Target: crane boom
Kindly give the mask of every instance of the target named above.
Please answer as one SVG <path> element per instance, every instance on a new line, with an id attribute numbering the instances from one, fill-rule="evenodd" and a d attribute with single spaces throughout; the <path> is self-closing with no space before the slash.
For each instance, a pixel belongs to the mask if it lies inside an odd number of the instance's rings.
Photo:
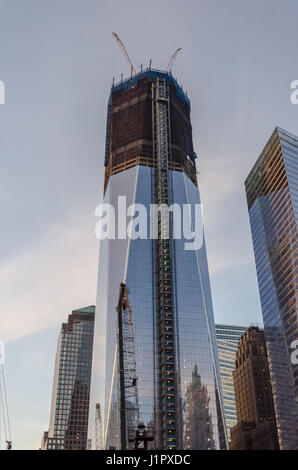
<path id="1" fill-rule="evenodd" d="M 177 56 L 182 49 L 183 48 L 178 48 L 173 55 L 172 55 L 168 65 L 166 69 L 167 72 L 171 72 L 172 68 Z"/>
<path id="2" fill-rule="evenodd" d="M 124 45 L 118 35 L 114 32 L 112 33 L 116 40 L 122 52 L 130 67 L 131 75 L 133 75 L 137 72 L 136 71 L 130 58 Z"/>

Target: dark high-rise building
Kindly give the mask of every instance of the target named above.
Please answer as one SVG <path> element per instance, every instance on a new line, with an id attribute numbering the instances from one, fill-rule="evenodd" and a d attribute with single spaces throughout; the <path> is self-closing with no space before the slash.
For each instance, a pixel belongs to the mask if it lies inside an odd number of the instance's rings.
<path id="1" fill-rule="evenodd" d="M 63 323 L 58 340 L 55 368 L 49 431 L 44 434 L 42 445 L 42 450 L 87 450 L 87 439 L 92 359 L 94 327 L 95 306 L 91 306 L 76 310 L 69 315 L 67 323 Z"/>
<path id="2" fill-rule="evenodd" d="M 218 353 L 219 363 L 221 378 L 223 397 L 225 419 L 228 438 L 230 441 L 230 430 L 237 422 L 236 406 L 234 390 L 233 373 L 235 366 L 236 353 L 238 349 L 238 344 L 242 336 L 246 332 L 247 327 L 235 325 L 220 324 L 216 324 L 216 333 Z"/>
<path id="3" fill-rule="evenodd" d="M 99 311 L 96 319 L 90 414 L 94 412 L 96 402 L 100 401 L 102 352 L 99 339 L 102 333 L 101 315 L 106 315 L 105 448 L 129 447 L 129 436 L 134 434 L 138 421 L 145 424 L 154 435 L 154 442 L 150 443 L 150 448 L 171 449 L 218 449 L 226 445 L 223 418 L 223 409 L 214 320 L 205 243 L 193 250 L 185 250 L 186 236 L 173 238 L 173 220 L 170 216 L 169 236 L 164 236 L 164 227 L 159 216 L 157 237 L 126 238 L 125 233 L 115 239 L 107 238 L 101 242 L 99 267 L 98 298 Z M 180 208 L 188 204 L 193 206 L 200 203 L 190 117 L 190 100 L 170 73 L 150 69 L 112 86 L 108 107 L 105 164 L 105 202 L 115 207 L 116 221 L 118 216 L 118 196 L 126 196 L 126 207 L 136 204 L 142 205 L 150 215 L 150 205 L 176 205 Z M 119 286 L 126 290 L 126 324 L 131 322 L 127 342 L 134 359 L 131 367 L 126 366 L 119 340 Z M 133 370 L 130 385 L 123 386 L 124 380 L 118 370 L 121 362 L 120 369 Z M 119 390 L 129 390 L 130 398 L 124 396 L 120 407 Z M 123 436 L 123 411 L 125 407 L 127 437 Z M 204 408 L 197 409 L 197 403 L 204 400 Z M 95 433 L 90 429 L 90 437 Z"/>
<path id="4" fill-rule="evenodd" d="M 236 355 L 235 368 L 233 375 L 235 393 L 237 416 L 237 423 L 231 430 L 231 439 L 230 450 L 278 450 L 278 442 L 273 400 L 268 361 L 264 332 L 255 327 L 250 327 L 242 337 L 240 341 Z"/>
<path id="5" fill-rule="evenodd" d="M 285 450 L 298 449 L 298 366 L 292 358 L 294 343 L 298 338 L 298 273 L 297 269 L 298 259 L 298 238 L 297 231 L 298 209 L 298 138 L 280 128 L 276 128 L 259 158 L 245 182 L 256 264 L 262 309 L 265 335 L 267 344 L 271 379 L 280 447 Z"/>

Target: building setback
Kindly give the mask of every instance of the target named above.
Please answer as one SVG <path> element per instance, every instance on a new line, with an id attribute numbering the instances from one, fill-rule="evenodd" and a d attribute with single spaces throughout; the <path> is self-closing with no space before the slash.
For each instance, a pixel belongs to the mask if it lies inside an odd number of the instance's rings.
<path id="1" fill-rule="evenodd" d="M 237 422 L 236 406 L 234 390 L 233 373 L 235 366 L 236 353 L 238 348 L 238 344 L 242 336 L 246 332 L 247 327 L 232 325 L 220 324 L 216 324 L 216 333 L 218 353 L 222 387 L 225 420 L 226 424 L 228 439 L 230 442 L 230 430 Z"/>
<path id="2" fill-rule="evenodd" d="M 67 323 L 63 323 L 58 340 L 55 368 L 49 431 L 44 434 L 42 444 L 42 450 L 87 450 L 87 439 L 92 359 L 94 327 L 95 306 L 91 306 L 76 310 L 69 315 Z"/>
<path id="3" fill-rule="evenodd" d="M 298 137 L 280 128 L 276 128 L 248 177 L 245 183 L 254 249 L 262 309 L 264 328 L 268 351 L 270 371 L 280 448 L 284 450 L 298 450 L 298 366 L 292 358 L 294 343 L 298 338 L 298 273 L 297 269 L 298 257 L 298 237 L 297 233 L 298 207 Z"/>
<path id="4" fill-rule="evenodd" d="M 231 430 L 231 437 L 230 450 L 278 450 L 278 442 L 273 400 L 266 346 L 264 332 L 255 327 L 250 327 L 242 337 L 238 347 L 233 375 L 235 393 L 237 416 L 237 423 Z"/>
<path id="5" fill-rule="evenodd" d="M 186 238 L 174 239 L 170 219 L 170 236 L 163 239 L 161 221 L 159 217 L 158 228 L 158 239 L 106 239 L 101 242 L 99 267 L 98 302 L 100 309 L 95 327 L 91 405 L 90 412 L 94 413 L 95 403 L 100 400 L 100 364 L 101 352 L 99 339 L 102 332 L 102 315 L 106 316 L 105 447 L 118 449 L 130 447 L 129 438 L 135 433 L 137 422 L 142 422 L 155 435 L 150 447 L 164 449 L 223 449 L 226 444 L 222 415 L 223 410 L 214 321 L 205 244 L 197 251 L 185 251 Z M 118 196 L 126 196 L 127 207 L 134 203 L 144 205 L 150 215 L 150 204 L 179 204 L 200 204 L 190 118 L 190 100 L 170 73 L 148 69 L 112 87 L 108 107 L 105 164 L 105 202 L 113 205 L 117 217 Z M 127 292 L 131 322 L 130 329 L 134 344 L 135 368 L 131 383 L 135 389 L 130 400 L 122 396 L 122 402 L 126 408 L 126 436 L 121 432 L 123 420 L 120 415 L 119 391 L 124 388 L 119 382 L 119 360 L 117 311 L 119 289 L 121 284 Z"/>

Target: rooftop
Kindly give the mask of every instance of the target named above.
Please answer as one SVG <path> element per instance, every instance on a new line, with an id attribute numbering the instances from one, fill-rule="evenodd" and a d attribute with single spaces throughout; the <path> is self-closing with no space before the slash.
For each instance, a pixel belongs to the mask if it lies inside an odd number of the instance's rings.
<path id="1" fill-rule="evenodd" d="M 93 306 L 90 306 L 78 309 L 72 311 L 72 314 L 95 314 L 95 311 L 96 307 L 92 305 Z"/>
<path id="2" fill-rule="evenodd" d="M 137 85 L 138 81 L 144 78 L 148 78 L 151 81 L 155 81 L 159 77 L 167 80 L 167 82 L 175 86 L 178 96 L 190 106 L 190 101 L 186 93 L 183 89 L 178 83 L 177 81 L 170 72 L 164 71 L 157 69 L 148 68 L 136 74 L 117 83 L 113 83 L 112 87 L 111 92 L 112 93 L 121 89 L 129 90 Z"/>

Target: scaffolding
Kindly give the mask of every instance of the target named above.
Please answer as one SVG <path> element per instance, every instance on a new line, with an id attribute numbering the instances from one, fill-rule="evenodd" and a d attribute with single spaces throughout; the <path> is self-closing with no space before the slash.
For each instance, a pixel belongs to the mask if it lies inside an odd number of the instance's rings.
<path id="1" fill-rule="evenodd" d="M 155 194 L 156 202 L 160 208 L 164 207 L 158 214 L 157 266 L 158 272 L 158 318 L 159 376 L 159 444 L 162 449 L 176 449 L 178 441 L 177 385 L 176 378 L 175 340 L 174 321 L 174 315 L 172 285 L 173 285 L 171 255 L 170 225 L 168 208 L 170 204 L 170 182 L 168 169 L 171 158 L 170 89 L 165 79 L 158 78 L 152 85 L 152 91 L 153 105 L 152 110 L 154 154 L 156 160 L 155 181 Z"/>

